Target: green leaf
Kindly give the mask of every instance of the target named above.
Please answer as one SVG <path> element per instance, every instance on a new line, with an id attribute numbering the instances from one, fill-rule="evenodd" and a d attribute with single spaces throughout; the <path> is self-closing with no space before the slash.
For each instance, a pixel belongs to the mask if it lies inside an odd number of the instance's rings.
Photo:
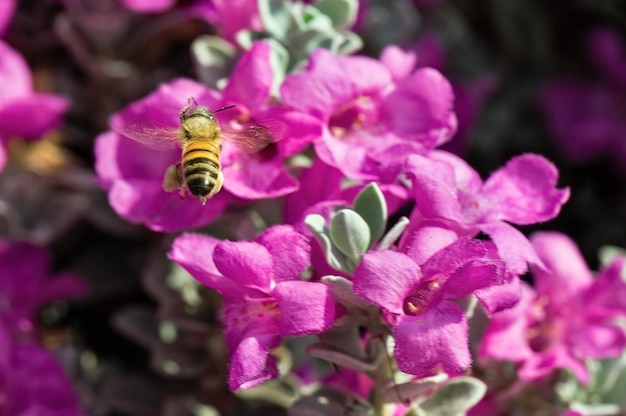
<path id="1" fill-rule="evenodd" d="M 191 45 L 191 53 L 196 65 L 196 71 L 200 79 L 204 84 L 215 87 L 219 79 L 227 77 L 236 58 L 237 52 L 234 46 L 220 37 L 211 35 L 204 35 L 195 39 Z"/>
<path id="2" fill-rule="evenodd" d="M 358 0 L 319 0 L 315 3 L 315 7 L 321 12 L 330 18 L 333 24 L 336 29 L 343 29 L 352 25 L 356 20 L 358 8 Z"/>
<path id="3" fill-rule="evenodd" d="M 468 410 L 480 401 L 486 392 L 486 385 L 481 381 L 472 377 L 461 377 L 450 380 L 447 384 L 443 386 L 430 398 L 423 403 L 421 407 L 428 416 L 446 416 L 465 415 L 466 411 Z"/>
<path id="4" fill-rule="evenodd" d="M 366 252 L 369 246 L 371 235 L 369 226 L 359 214 L 350 209 L 342 209 L 333 216 L 330 226 L 330 238 L 332 242 L 341 252 L 347 256 L 355 267 L 360 261 L 362 254 Z"/>
<path id="5" fill-rule="evenodd" d="M 370 228 L 371 238 L 368 247 L 370 246 L 382 236 L 386 226 L 387 214 L 387 208 L 385 198 L 377 184 L 372 182 L 360 191 L 355 200 L 354 205 L 354 210 L 363 218 Z"/>
<path id="6" fill-rule="evenodd" d="M 325 224 L 325 220 L 321 215 L 315 214 L 310 214 L 305 219 L 305 223 L 312 232 L 315 238 L 322 250 L 329 265 L 335 269 L 346 272 L 351 272 L 353 268 L 346 256 L 334 247 L 326 230 Z"/>
<path id="7" fill-rule="evenodd" d="M 286 39 L 289 30 L 292 23 L 292 14 L 289 7 L 289 3 L 282 0 L 258 0 L 258 8 L 260 17 L 264 28 L 270 37 L 280 40 Z"/>

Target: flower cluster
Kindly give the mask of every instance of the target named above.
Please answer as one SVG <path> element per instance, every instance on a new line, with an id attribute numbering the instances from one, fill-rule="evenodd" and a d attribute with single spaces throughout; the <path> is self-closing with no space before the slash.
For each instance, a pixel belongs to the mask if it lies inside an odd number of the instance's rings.
<path id="1" fill-rule="evenodd" d="M 588 250 L 608 241 L 626 245 L 615 224 L 589 232 L 576 203 L 595 199 L 578 188 L 580 180 L 560 164 L 560 155 L 537 140 L 548 132 L 561 144 L 566 160 L 583 161 L 610 153 L 620 160 L 626 157 L 623 91 L 626 85 L 623 36 L 613 29 L 595 29 L 583 38 L 594 68 L 566 78 L 539 76 L 561 65 L 546 58 L 541 27 L 527 37 L 519 24 L 545 21 L 531 8 L 493 4 L 493 16 L 471 15 L 446 0 L 253 0 L 215 1 L 60 0 L 29 14 L 17 1 L 0 1 L 0 228 L 8 237 L 0 242 L 0 415 L 154 414 L 172 416 L 218 414 L 363 415 L 622 414 L 626 403 L 618 394 L 626 367 L 626 254 L 618 249 L 605 250 L 596 274 Z M 50 274 L 58 268 L 85 272 L 95 294 L 77 304 L 64 302 L 85 295 L 87 285 L 70 273 Z M 603 189 L 620 190 L 619 175 L 603 175 Z M 501 17 L 487 36 L 474 23 Z M 618 212 L 624 199 L 612 190 L 610 199 Z M 590 82 L 579 74 L 600 74 Z M 49 249 L 21 241 L 44 243 Z"/>

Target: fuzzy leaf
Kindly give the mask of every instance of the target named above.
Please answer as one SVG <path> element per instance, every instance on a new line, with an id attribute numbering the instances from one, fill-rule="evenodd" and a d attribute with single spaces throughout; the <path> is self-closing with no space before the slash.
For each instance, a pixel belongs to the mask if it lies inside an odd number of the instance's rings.
<path id="1" fill-rule="evenodd" d="M 363 218 L 370 228 L 371 237 L 369 247 L 382 236 L 386 225 L 387 213 L 387 208 L 385 198 L 376 183 L 372 182 L 360 191 L 355 200 L 354 205 L 354 210 Z"/>
<path id="2" fill-rule="evenodd" d="M 353 269 L 353 266 L 348 263 L 348 258 L 335 247 L 333 245 L 325 227 L 325 220 L 321 215 L 315 214 L 310 214 L 305 219 L 305 223 L 312 232 L 315 238 L 322 250 L 329 265 L 337 270 L 349 272 Z"/>
<path id="3" fill-rule="evenodd" d="M 352 25 L 356 21 L 358 6 L 358 0 L 319 0 L 315 3 L 315 7 L 321 12 L 330 18 L 333 24 L 336 29 L 343 29 Z"/>
<path id="4" fill-rule="evenodd" d="M 420 407 L 430 416 L 443 416 L 464 415 L 468 409 L 472 407 L 480 401 L 486 392 L 486 385 L 481 381 L 475 378 L 469 377 L 460 377 L 452 380 L 444 386 L 443 386 L 430 398 L 423 403 Z"/>
<path id="5" fill-rule="evenodd" d="M 333 216 L 330 226 L 330 238 L 334 245 L 356 266 L 359 262 L 363 253 L 367 251 L 371 237 L 370 228 L 364 219 L 357 213 L 349 209 L 342 209 Z"/>
<path id="6" fill-rule="evenodd" d="M 259 13 L 263 26 L 270 37 L 280 40 L 285 39 L 291 25 L 292 19 L 292 14 L 290 10 L 289 3 L 282 0 L 258 0 L 258 7 Z"/>

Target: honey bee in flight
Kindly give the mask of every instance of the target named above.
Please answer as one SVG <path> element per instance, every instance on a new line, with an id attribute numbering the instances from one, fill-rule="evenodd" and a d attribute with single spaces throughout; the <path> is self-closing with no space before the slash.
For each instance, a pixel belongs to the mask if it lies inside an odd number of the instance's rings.
<path id="1" fill-rule="evenodd" d="M 222 139 L 230 140 L 240 149 L 247 152 L 259 151 L 268 144 L 276 141 L 284 127 L 283 123 L 273 120 L 268 120 L 261 124 L 253 124 L 240 131 L 223 131 L 220 127 L 214 113 L 234 108 L 235 104 L 212 111 L 205 107 L 197 104 L 193 97 L 189 97 L 187 105 L 181 110 L 179 115 L 181 126 L 176 136 L 182 148 L 182 154 L 181 161 L 171 166 L 166 170 L 163 181 L 163 189 L 167 192 L 180 191 L 183 197 L 186 189 L 204 205 L 206 201 L 220 191 L 224 181 L 224 177 L 220 162 L 220 154 L 222 150 Z"/>

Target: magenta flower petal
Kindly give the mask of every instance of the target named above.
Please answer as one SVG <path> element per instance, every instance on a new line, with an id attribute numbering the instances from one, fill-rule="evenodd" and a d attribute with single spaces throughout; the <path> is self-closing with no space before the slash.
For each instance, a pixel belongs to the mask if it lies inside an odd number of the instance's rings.
<path id="1" fill-rule="evenodd" d="M 263 109 L 267 106 L 270 96 L 270 92 L 274 76 L 270 60 L 270 46 L 268 42 L 256 41 L 253 45 L 240 59 L 230 76 L 227 84 L 223 91 L 223 99 L 225 103 L 234 103 L 245 106 L 248 111 L 258 111 Z"/>
<path id="2" fill-rule="evenodd" d="M 16 51 L 0 39 L 0 78 L 3 82 L 3 86 L 0 90 L 0 103 L 3 103 L 0 108 L 4 107 L 4 103 L 7 103 L 17 98 L 30 95 L 32 92 L 32 79 L 30 70 L 24 58 Z"/>
<path id="3" fill-rule="evenodd" d="M 255 387 L 263 382 L 278 377 L 278 372 L 275 357 L 269 354 L 270 349 L 275 348 L 280 344 L 280 337 L 276 334 L 261 334 L 255 329 L 251 329 L 236 345 L 235 349 L 231 350 L 231 358 L 228 384 L 230 389 L 233 391 L 248 389 Z"/>
<path id="4" fill-rule="evenodd" d="M 497 358 L 514 362 L 519 362 L 527 359 L 534 354 L 527 342 L 519 342 L 523 339 L 527 339 L 526 334 L 529 322 L 526 312 L 531 305 L 533 300 L 534 292 L 527 284 L 521 283 L 521 296 L 520 300 L 516 305 L 509 309 L 503 310 L 495 314 L 486 331 L 483 337 L 479 352 L 480 356 Z"/>
<path id="5" fill-rule="evenodd" d="M 510 276 L 509 280 L 502 284 L 493 286 L 484 287 L 475 291 L 474 294 L 481 304 L 488 315 L 492 315 L 498 312 L 514 307 L 519 301 L 521 297 L 521 280 L 516 276 Z"/>
<path id="6" fill-rule="evenodd" d="M 594 280 L 594 276 L 589 269 L 578 248 L 570 238 L 560 233 L 552 232 L 539 232 L 533 234 L 530 240 L 538 255 L 545 265 L 545 269 L 534 270 L 535 285 L 538 292 L 551 294 L 551 300 L 558 303 L 565 302 L 569 298 L 591 286 Z"/>
<path id="7" fill-rule="evenodd" d="M 397 81 L 408 77 L 413 71 L 417 62 L 417 57 L 415 53 L 411 52 L 407 52 L 395 45 L 391 45 L 384 48 L 380 56 L 380 60 L 387 68 L 390 72 L 394 80 Z"/>
<path id="8" fill-rule="evenodd" d="M 310 246 L 307 237 L 295 231 L 292 227 L 284 225 L 285 226 L 275 226 L 268 229 L 255 240 L 267 249 L 272 257 L 274 279 L 279 280 L 292 279 L 306 270 L 310 263 Z"/>
<path id="9" fill-rule="evenodd" d="M 403 314 L 404 300 L 406 296 L 415 285 L 419 282 L 422 275 L 420 268 L 414 261 L 404 254 L 389 250 L 378 251 L 366 253 L 354 274 L 354 293 L 395 314 Z"/>
<path id="10" fill-rule="evenodd" d="M 286 195 L 295 191 L 298 189 L 298 181 L 291 176 L 284 168 L 284 163 L 282 158 L 276 157 L 264 158 L 264 151 L 253 154 L 241 155 L 234 163 L 223 166 L 224 180 L 224 188 L 233 194 L 243 199 L 254 199 L 273 198 Z M 267 150 L 272 153 L 272 148 Z"/>
<path id="11" fill-rule="evenodd" d="M 616 358 L 623 352 L 626 345 L 626 335 L 623 329 L 616 326 L 593 321 L 591 318 L 582 331 L 573 333 L 569 341 L 571 345 L 575 346 L 573 352 L 577 357 L 584 357 L 588 359 Z"/>
<path id="12" fill-rule="evenodd" d="M 414 210 L 413 214 L 398 247 L 399 251 L 404 252 L 419 264 L 423 264 L 438 251 L 455 242 L 459 238 L 458 233 L 439 222 L 430 220 L 422 220 L 421 214 L 418 210 Z"/>
<path id="13" fill-rule="evenodd" d="M 17 3 L 15 0 L 4 0 L 0 2 L 0 37 L 4 35 L 9 26 L 15 10 Z M 0 75 L 0 79 L 2 78 Z"/>
<path id="14" fill-rule="evenodd" d="M 507 269 L 514 274 L 524 274 L 528 269 L 528 263 L 544 268 L 543 264 L 528 240 L 521 232 L 512 226 L 504 222 L 493 222 L 486 224 L 481 224 L 480 228 L 484 233 L 488 234 L 497 247 L 499 256 L 507 263 Z"/>
<path id="15" fill-rule="evenodd" d="M 326 122 L 335 108 L 356 98 L 362 94 L 379 91 L 391 83 L 391 77 L 387 69 L 379 62 L 370 58 L 354 56 L 350 57 L 338 57 L 324 49 L 318 49 L 310 56 L 307 68 L 302 72 L 289 75 L 284 81 L 281 87 L 281 98 L 289 106 L 298 110 L 312 115 Z"/>
<path id="16" fill-rule="evenodd" d="M 457 192 L 454 172 L 453 168 L 449 164 L 418 155 L 412 155 L 407 158 L 406 165 L 406 171 L 410 175 L 413 185 L 413 189 L 418 207 L 423 216 L 427 218 L 437 218 L 441 217 L 457 221 L 462 224 L 463 220 L 460 208 L 459 203 L 456 197 Z"/>
<path id="17" fill-rule="evenodd" d="M 239 283 L 223 276 L 216 267 L 213 259 L 215 248 L 221 241 L 209 236 L 193 234 L 184 234 L 175 240 L 170 251 L 168 253 L 168 258 L 184 268 L 191 276 L 204 285 L 216 291 L 224 296 L 233 296 L 236 294 L 241 294 L 244 290 Z"/>
<path id="18" fill-rule="evenodd" d="M 337 305 L 330 292 L 330 287 L 322 283 L 293 280 L 279 282 L 272 293 L 278 301 L 281 315 L 280 326 L 281 336 L 294 336 L 318 334 L 332 326 L 337 317 Z"/>
<path id="19" fill-rule="evenodd" d="M 431 68 L 424 68 L 415 72 L 412 76 L 401 81 L 389 95 L 385 102 L 383 110 L 391 129 L 398 134 L 414 136 L 427 149 L 432 149 L 450 139 L 456 130 L 457 120 L 453 110 L 454 97 L 451 85 L 439 71 Z"/>
<path id="20" fill-rule="evenodd" d="M 175 0 L 123 0 L 123 4 L 129 9 L 138 12 L 150 13 L 151 12 L 161 12 L 169 9 L 175 4 Z"/>
<path id="21" fill-rule="evenodd" d="M 397 360 L 399 367 L 403 372 L 421 377 L 430 376 L 442 370 L 448 373 L 455 374 L 461 373 L 471 365 L 471 358 L 468 346 L 468 325 L 464 314 L 460 307 L 450 302 L 444 302 L 428 312 L 417 317 L 413 316 L 401 316 L 398 325 L 393 328 L 393 334 L 396 341 L 394 355 Z"/>
<path id="22" fill-rule="evenodd" d="M 512 159 L 502 168 L 488 178 L 477 198 L 485 213 L 483 220 L 504 220 L 523 225 L 546 221 L 555 217 L 569 197 L 569 188 L 557 189 L 558 172 L 555 166 L 543 157 L 535 154 L 526 154 Z"/>
<path id="23" fill-rule="evenodd" d="M 547 351 L 542 354 L 536 354 L 527 358 L 520 367 L 518 371 L 519 378 L 523 380 L 536 380 L 548 375 L 557 368 L 570 370 L 581 383 L 586 384 L 589 382 L 589 374 L 585 365 L 579 360 L 573 357 L 564 345 L 558 345 Z"/>
<path id="24" fill-rule="evenodd" d="M 69 106 L 69 102 L 64 98 L 52 94 L 36 93 L 31 93 L 29 95 L 17 98 L 11 101 L 9 105 L 0 109 L 0 131 L 9 137 L 13 136 L 28 139 L 34 139 L 38 138 L 48 131 L 56 127 L 60 123 L 64 113 Z"/>
<path id="25" fill-rule="evenodd" d="M 219 98 L 204 85 L 188 79 L 178 79 L 169 83 L 161 85 L 156 91 L 142 99 L 132 103 L 111 117 L 110 126 L 116 132 L 153 149 L 179 148 L 176 132 L 180 125 L 179 114 L 182 108 L 187 105 L 188 97 L 194 97 L 198 104 L 206 106 L 211 109 L 219 105 Z"/>
<path id="26" fill-rule="evenodd" d="M 293 156 L 306 148 L 312 141 L 321 137 L 322 133 L 322 125 L 320 120 L 308 114 L 302 112 L 276 107 L 271 107 L 259 114 L 259 120 L 269 119 L 270 120 L 276 120 L 284 123 L 285 129 L 283 136 L 276 144 L 279 153 L 283 156 Z"/>
<path id="27" fill-rule="evenodd" d="M 258 243 L 241 241 L 237 242 L 227 241 L 223 241 L 216 246 L 214 253 L 214 261 L 217 268 L 223 275 L 235 281 L 244 287 L 255 288 L 267 293 L 270 289 L 270 283 L 273 278 L 273 267 L 271 254 L 264 246 Z"/>

